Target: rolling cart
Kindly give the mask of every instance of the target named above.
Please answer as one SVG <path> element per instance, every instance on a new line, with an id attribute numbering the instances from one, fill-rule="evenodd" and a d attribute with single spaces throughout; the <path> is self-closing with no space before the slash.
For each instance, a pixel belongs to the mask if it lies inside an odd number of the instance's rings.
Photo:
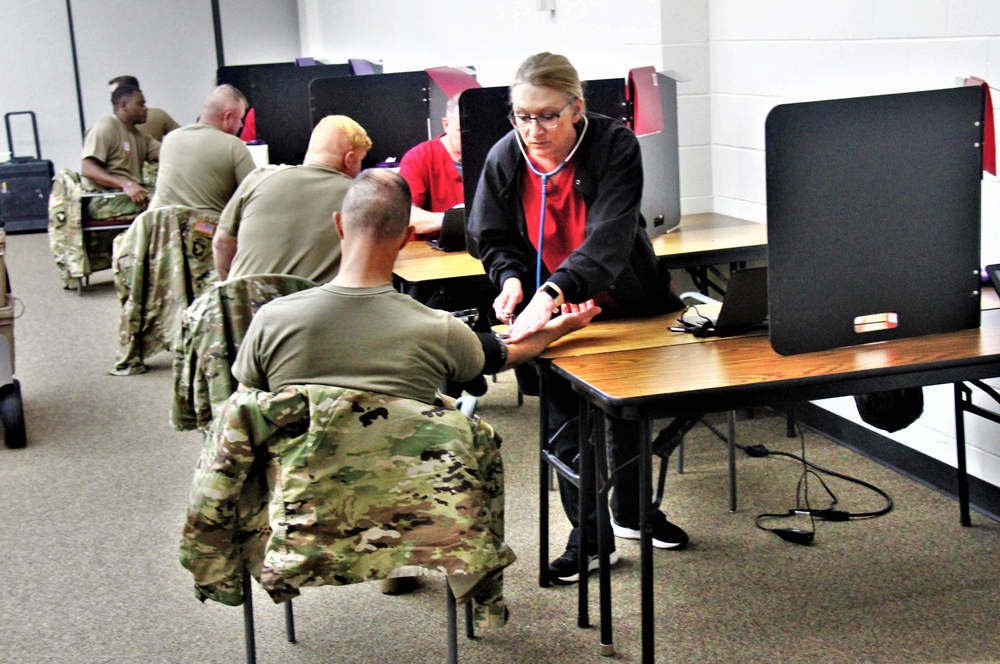
<path id="1" fill-rule="evenodd" d="M 2 422 L 5 443 L 8 448 L 23 448 L 27 443 L 22 400 L 19 381 L 13 377 L 15 366 L 14 339 L 14 301 L 10 294 L 10 289 L 5 260 L 5 231 L 0 227 L 0 422 Z"/>

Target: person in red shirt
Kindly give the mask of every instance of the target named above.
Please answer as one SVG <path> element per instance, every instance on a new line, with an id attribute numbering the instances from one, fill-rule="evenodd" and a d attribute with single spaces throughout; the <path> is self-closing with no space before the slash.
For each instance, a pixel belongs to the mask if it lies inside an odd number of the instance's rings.
<path id="1" fill-rule="evenodd" d="M 413 195 L 413 205 L 411 209 L 410 227 L 419 239 L 430 239 L 436 237 L 442 229 L 446 212 L 464 204 L 461 143 L 458 97 L 449 98 L 446 109 L 446 116 L 442 119 L 443 133 L 433 139 L 420 143 L 406 152 L 401 160 L 399 173 L 407 180 Z M 464 214 L 455 217 L 462 224 L 458 229 L 464 238 Z"/>
<path id="2" fill-rule="evenodd" d="M 446 116 L 442 119 L 443 133 L 408 150 L 400 161 L 399 173 L 407 182 L 413 194 L 410 221 L 411 235 L 420 240 L 429 240 L 440 248 L 451 251 L 465 248 L 465 223 L 460 124 L 458 96 L 453 96 L 447 101 Z M 467 283 L 442 289 L 434 284 L 419 284 L 408 292 L 412 297 L 432 308 L 454 311 L 476 307 L 480 313 L 474 329 L 487 332 L 491 326 L 490 311 L 495 292 L 489 283 Z M 473 382 L 462 384 L 449 381 L 443 391 L 455 398 L 465 391 L 475 396 L 481 396 L 488 390 L 486 381 L 478 376 Z"/>

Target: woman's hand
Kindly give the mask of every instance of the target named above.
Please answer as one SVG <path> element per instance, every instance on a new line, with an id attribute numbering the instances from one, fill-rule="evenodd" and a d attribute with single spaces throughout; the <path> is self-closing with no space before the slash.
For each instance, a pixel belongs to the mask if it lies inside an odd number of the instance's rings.
<path id="1" fill-rule="evenodd" d="M 523 299 L 523 292 L 521 283 L 518 278 L 513 277 L 506 279 L 501 292 L 495 300 L 493 305 L 496 316 L 501 321 L 510 324 L 516 308 Z"/>
<path id="2" fill-rule="evenodd" d="M 517 316 L 516 320 L 508 331 L 510 343 L 516 343 L 544 327 L 552 318 L 558 308 L 552 297 L 543 291 L 538 291 L 521 313 Z"/>

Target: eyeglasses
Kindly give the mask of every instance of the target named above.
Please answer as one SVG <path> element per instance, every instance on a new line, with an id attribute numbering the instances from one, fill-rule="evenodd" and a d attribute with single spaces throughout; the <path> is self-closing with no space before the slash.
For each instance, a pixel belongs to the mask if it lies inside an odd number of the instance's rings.
<path id="1" fill-rule="evenodd" d="M 541 127 L 545 129 L 553 129 L 558 126 L 561 115 L 568 107 L 576 101 L 575 97 L 557 112 L 553 113 L 543 113 L 536 116 L 532 116 L 523 114 L 517 114 L 511 113 L 508 118 L 512 126 L 524 129 L 530 127 L 531 122 L 534 121 Z"/>

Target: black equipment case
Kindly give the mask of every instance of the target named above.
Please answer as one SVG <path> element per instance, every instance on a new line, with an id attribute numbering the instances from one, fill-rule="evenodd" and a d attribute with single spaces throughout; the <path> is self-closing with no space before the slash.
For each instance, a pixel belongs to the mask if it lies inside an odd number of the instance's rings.
<path id="1" fill-rule="evenodd" d="M 11 157 L 9 162 L 0 162 L 0 225 L 7 232 L 46 230 L 48 225 L 48 202 L 54 171 L 52 161 L 41 159 L 40 145 L 36 118 L 33 110 L 5 113 L 5 123 Z M 35 157 L 19 157 L 14 154 L 13 139 L 11 131 L 11 117 L 17 115 L 30 115 L 35 144 Z"/>

